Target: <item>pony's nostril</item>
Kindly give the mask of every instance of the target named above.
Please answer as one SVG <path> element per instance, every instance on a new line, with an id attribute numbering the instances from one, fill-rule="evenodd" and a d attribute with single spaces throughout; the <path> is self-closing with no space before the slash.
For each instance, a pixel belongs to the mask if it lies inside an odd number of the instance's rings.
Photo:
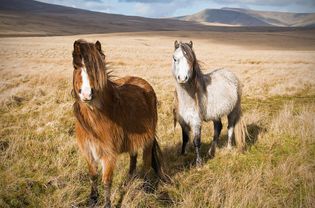
<path id="1" fill-rule="evenodd" d="M 187 78 L 189 77 L 185 76 L 185 80 L 189 79 Z"/>
<path id="2" fill-rule="evenodd" d="M 82 91 L 80 88 L 78 92 L 81 93 Z"/>
<path id="3" fill-rule="evenodd" d="M 91 88 L 91 94 L 90 92 L 91 96 L 94 94 L 94 90 L 95 89 Z"/>
<path id="4" fill-rule="evenodd" d="M 178 81 L 180 78 L 179 74 L 177 77 Z"/>

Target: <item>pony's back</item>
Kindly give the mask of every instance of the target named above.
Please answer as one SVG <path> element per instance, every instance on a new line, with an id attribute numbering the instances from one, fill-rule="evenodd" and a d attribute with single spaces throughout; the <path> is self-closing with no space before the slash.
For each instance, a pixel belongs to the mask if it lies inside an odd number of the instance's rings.
<path id="1" fill-rule="evenodd" d="M 155 118 L 153 119 L 157 124 L 157 99 L 156 94 L 152 86 L 145 80 L 139 77 L 127 76 L 122 78 L 121 78 L 114 81 L 115 83 L 116 84 L 121 87 L 124 85 L 126 86 L 131 85 L 139 87 L 140 90 L 143 91 L 143 95 L 146 101 L 148 106 L 152 111 L 156 113 Z"/>
<path id="2" fill-rule="evenodd" d="M 222 82 L 230 85 L 234 85 L 235 87 L 239 88 L 240 82 L 236 75 L 234 73 L 227 69 L 221 68 L 223 69 L 217 69 L 205 75 L 206 76 L 210 77 L 211 79 L 215 79 L 215 81 Z"/>

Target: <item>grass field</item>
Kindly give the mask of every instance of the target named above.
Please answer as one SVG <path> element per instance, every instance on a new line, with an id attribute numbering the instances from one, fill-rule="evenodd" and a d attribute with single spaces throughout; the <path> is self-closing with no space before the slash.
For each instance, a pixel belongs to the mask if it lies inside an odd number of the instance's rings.
<path id="1" fill-rule="evenodd" d="M 131 75 L 143 77 L 151 83 L 158 95 L 158 135 L 166 163 L 166 171 L 173 180 L 173 184 L 156 184 L 153 179 L 153 192 L 143 191 L 143 180 L 139 177 L 126 187 L 121 186 L 128 172 L 129 155 L 120 155 L 114 175 L 112 194 L 112 203 L 118 207 L 315 207 L 315 47 L 314 32 L 300 36 L 293 32 L 277 34 L 240 33 L 218 34 L 200 34 L 172 32 L 163 32 L 154 34 L 142 33 L 54 37 L 0 38 L 0 165 L 0 207 L 83 207 L 89 193 L 90 185 L 86 164 L 77 147 L 74 132 L 74 117 L 72 113 L 72 105 L 74 101 L 70 93 L 72 86 L 72 60 L 71 53 L 74 40 L 84 38 L 90 41 L 100 40 L 109 63 L 109 67 L 117 77 Z M 171 73 L 173 43 L 175 39 L 194 42 L 194 49 L 206 72 L 219 68 L 228 68 L 237 74 L 243 84 L 243 98 L 242 103 L 245 119 L 251 138 L 248 142 L 248 150 L 242 155 L 235 150 L 229 151 L 225 148 L 227 138 L 226 119 L 224 119 L 224 128 L 216 157 L 210 161 L 205 157 L 203 166 L 199 171 L 193 166 L 194 152 L 191 147 L 187 156 L 179 156 L 181 141 L 179 125 L 174 128 L 172 110 L 174 83 Z M 202 133 L 202 155 L 205 156 L 211 142 L 213 129 L 211 123 L 204 123 Z M 140 176 L 142 163 L 139 159 L 138 172 Z M 98 206 L 102 206 L 102 195 Z M 99 186 L 102 193 L 101 180 Z"/>

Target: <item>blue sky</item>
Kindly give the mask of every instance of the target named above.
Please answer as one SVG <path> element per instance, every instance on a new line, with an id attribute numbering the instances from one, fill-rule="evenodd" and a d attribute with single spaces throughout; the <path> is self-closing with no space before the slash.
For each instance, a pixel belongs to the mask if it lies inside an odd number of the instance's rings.
<path id="1" fill-rule="evenodd" d="M 207 8 L 220 8 L 224 7 L 243 8 L 272 11 L 293 12 L 315 12 L 315 0 L 37 0 L 39 1 L 48 3 L 68 6 L 78 8 L 109 13 L 150 17 L 171 17 L 192 14 Z"/>

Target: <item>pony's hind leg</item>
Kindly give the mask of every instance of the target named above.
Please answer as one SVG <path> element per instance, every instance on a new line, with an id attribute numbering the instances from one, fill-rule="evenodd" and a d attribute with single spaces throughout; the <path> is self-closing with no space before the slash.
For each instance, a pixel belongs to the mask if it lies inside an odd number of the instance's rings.
<path id="1" fill-rule="evenodd" d="M 153 142 L 151 143 L 146 145 L 143 150 L 143 156 L 142 154 L 143 164 L 143 172 L 145 176 L 149 171 L 151 167 L 152 163 L 152 154 Z"/>
<path id="2" fill-rule="evenodd" d="M 214 133 L 213 140 L 211 144 L 210 148 L 208 152 L 209 157 L 212 158 L 215 156 L 216 147 L 219 139 L 222 128 L 222 123 L 220 118 L 219 120 L 213 121 L 214 127 Z"/>
<path id="3" fill-rule="evenodd" d="M 137 153 L 130 153 L 130 159 L 129 172 L 129 176 L 128 176 L 130 180 L 133 176 L 134 176 L 136 168 L 137 160 Z"/>
<path id="4" fill-rule="evenodd" d="M 187 131 L 187 129 L 183 126 L 181 124 L 182 132 L 182 139 L 183 143 L 182 144 L 181 155 L 185 155 L 186 153 L 186 147 L 189 140 L 189 131 Z"/>
<path id="5" fill-rule="evenodd" d="M 146 146 L 143 151 L 143 159 L 144 173 L 146 174 L 150 169 L 152 167 L 154 171 L 163 182 L 170 182 L 168 178 L 165 174 L 163 169 L 164 165 L 163 157 L 162 152 L 160 148 L 156 139 L 155 137 L 152 143 L 152 144 Z M 146 181 L 146 177 L 145 175 L 145 179 Z"/>
<path id="6" fill-rule="evenodd" d="M 232 149 L 233 137 L 234 133 L 234 129 L 236 122 L 237 118 L 235 114 L 234 115 L 233 110 L 228 116 L 228 138 L 227 149 L 230 150 Z"/>
<path id="7" fill-rule="evenodd" d="M 143 165 L 142 176 L 144 180 L 143 189 L 144 187 L 145 192 L 149 192 L 153 190 L 152 189 L 150 186 L 148 174 L 151 168 L 152 164 L 152 153 L 153 143 L 149 143 L 144 147 L 143 152 L 142 158 L 143 160 Z"/>
<path id="8" fill-rule="evenodd" d="M 127 186 L 129 182 L 133 180 L 135 176 L 136 167 L 137 163 L 137 155 L 138 157 L 137 153 L 128 153 L 130 154 L 130 158 L 129 169 L 128 175 L 124 182 L 123 181 L 123 186 Z"/>

